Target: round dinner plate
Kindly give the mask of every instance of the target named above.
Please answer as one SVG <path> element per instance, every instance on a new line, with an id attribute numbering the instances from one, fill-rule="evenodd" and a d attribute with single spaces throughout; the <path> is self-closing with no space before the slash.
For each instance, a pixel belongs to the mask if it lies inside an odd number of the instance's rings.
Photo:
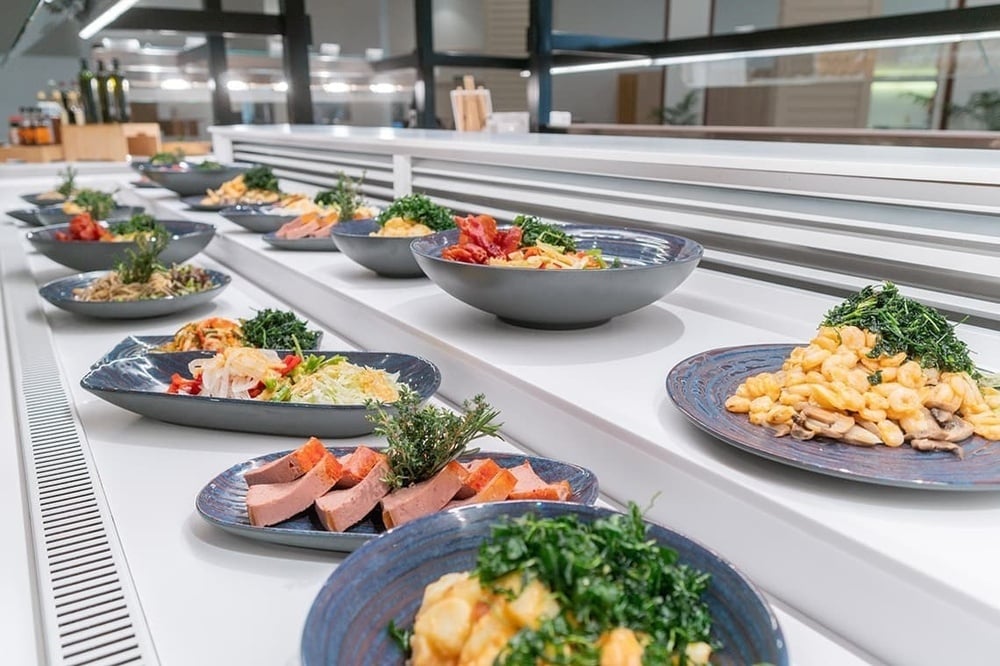
<path id="1" fill-rule="evenodd" d="M 474 505 L 433 514 L 396 528 L 362 546 L 335 569 L 312 604 L 303 631 L 301 648 L 302 666 L 359 666 L 371 664 L 404 666 L 404 657 L 387 632 L 390 621 L 402 628 L 411 628 L 426 586 L 446 573 L 472 570 L 480 544 L 489 537 L 492 526 L 503 517 L 531 513 L 544 517 L 573 514 L 588 522 L 615 514 L 609 509 L 567 503 L 518 501 Z M 712 617 L 712 637 L 724 646 L 711 657 L 715 666 L 746 666 L 759 663 L 788 666 L 788 654 L 779 624 L 760 592 L 733 566 L 708 549 L 679 534 L 649 522 L 647 537 L 678 552 L 678 561 L 712 575 L 704 597 Z"/>
<path id="2" fill-rule="evenodd" d="M 231 280 L 229 275 L 216 271 L 206 269 L 213 282 L 213 286 L 200 292 L 174 297 L 128 301 L 95 302 L 78 300 L 74 297 L 73 290 L 87 286 L 97 279 L 105 275 L 106 271 L 97 271 L 74 275 L 52 281 L 42 286 L 39 291 L 40 295 L 55 306 L 70 312 L 95 318 L 110 319 L 137 319 L 158 317 L 183 311 L 208 302 L 218 296 Z"/>
<path id="3" fill-rule="evenodd" d="M 285 545 L 343 552 L 353 551 L 385 530 L 380 518 L 373 513 L 344 532 L 330 532 L 324 528 L 311 510 L 271 527 L 255 527 L 250 524 L 245 505 L 247 486 L 243 475 L 249 469 L 255 468 L 286 455 L 290 451 L 281 451 L 243 462 L 228 469 L 210 481 L 197 496 L 196 507 L 204 519 L 222 529 L 244 537 Z M 596 476 L 585 468 L 555 460 L 517 454 L 481 451 L 458 458 L 463 462 L 481 458 L 492 458 L 500 467 L 513 467 L 528 461 L 538 476 L 549 483 L 567 479 L 573 491 L 572 501 L 592 505 L 598 496 L 598 484 Z M 327 447 L 337 457 L 351 453 L 356 447 Z"/>
<path id="4" fill-rule="evenodd" d="M 727 444 L 777 462 L 836 477 L 877 484 L 910 488 L 940 490 L 1000 490 L 1000 442 L 991 442 L 975 435 L 960 444 L 964 452 L 963 460 L 949 452 L 919 452 L 905 445 L 895 448 L 884 446 L 858 447 L 819 437 L 804 442 L 788 436 L 776 437 L 768 428 L 751 424 L 745 414 L 730 413 L 725 409 L 724 402 L 746 378 L 757 373 L 778 371 L 794 346 L 786 344 L 771 344 L 733 347 L 710 350 L 693 356 L 679 363 L 669 372 L 666 382 L 667 391 L 674 403 L 694 424 Z"/>

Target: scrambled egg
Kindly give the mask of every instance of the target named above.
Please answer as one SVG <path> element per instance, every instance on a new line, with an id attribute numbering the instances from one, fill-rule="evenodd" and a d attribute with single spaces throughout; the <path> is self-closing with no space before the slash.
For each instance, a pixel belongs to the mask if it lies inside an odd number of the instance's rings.
<path id="1" fill-rule="evenodd" d="M 371 233 L 370 236 L 395 237 L 412 237 L 428 235 L 434 231 L 422 223 L 398 217 L 390 219 L 377 231 Z"/>

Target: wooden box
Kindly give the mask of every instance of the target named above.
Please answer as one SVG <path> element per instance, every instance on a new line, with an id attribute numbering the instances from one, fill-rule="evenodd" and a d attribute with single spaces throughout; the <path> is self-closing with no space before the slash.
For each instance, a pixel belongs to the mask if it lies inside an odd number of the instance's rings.
<path id="1" fill-rule="evenodd" d="M 149 156 L 161 150 L 160 126 L 156 123 L 115 123 L 113 124 L 71 125 L 62 128 L 62 134 L 64 157 L 67 162 L 80 161 L 124 161 L 131 155 Z"/>
<path id="2" fill-rule="evenodd" d="M 64 160 L 64 155 L 63 146 L 58 144 L 37 146 L 33 145 L 23 146 L 6 146 L 0 147 L 0 162 L 13 161 L 17 161 L 37 163 L 60 161 Z"/>

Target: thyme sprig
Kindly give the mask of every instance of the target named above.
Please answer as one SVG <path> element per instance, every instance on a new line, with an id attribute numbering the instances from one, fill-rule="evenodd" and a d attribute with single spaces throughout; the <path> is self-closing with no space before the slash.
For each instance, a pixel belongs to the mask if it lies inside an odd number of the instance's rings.
<path id="1" fill-rule="evenodd" d="M 165 270 L 157 259 L 169 243 L 170 235 L 161 224 L 155 224 L 148 233 L 137 234 L 134 239 L 136 250 L 127 250 L 128 260 L 119 262 L 115 269 L 122 281 L 127 284 L 140 283 L 147 283 L 157 270 Z"/>
<path id="2" fill-rule="evenodd" d="M 457 414 L 446 409 L 432 406 L 421 407 L 419 394 L 404 388 L 398 401 L 392 404 L 397 414 L 391 414 L 379 403 L 369 401 L 368 406 L 371 411 L 368 417 L 375 425 L 374 434 L 386 437 L 387 443 L 386 456 L 391 470 L 386 480 L 392 488 L 402 488 L 433 477 L 451 461 L 464 453 L 476 451 L 468 448 L 470 441 L 483 436 L 497 436 L 501 425 L 492 422 L 500 413 L 490 406 L 482 393 L 463 403 L 464 414 Z"/>

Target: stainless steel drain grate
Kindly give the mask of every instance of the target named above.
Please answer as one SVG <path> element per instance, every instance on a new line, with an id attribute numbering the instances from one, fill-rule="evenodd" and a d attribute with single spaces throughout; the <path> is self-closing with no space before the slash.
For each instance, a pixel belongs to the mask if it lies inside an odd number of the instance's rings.
<path id="1" fill-rule="evenodd" d="M 31 281 L 18 240 L 5 232 L 0 253 L 5 314 L 22 461 L 32 531 L 39 608 L 42 619 L 45 656 L 49 664 L 71 666 L 112 666 L 159 663 L 132 583 L 96 470 L 55 358 L 49 331 L 42 317 L 24 316 L 40 308 L 35 283 Z"/>

